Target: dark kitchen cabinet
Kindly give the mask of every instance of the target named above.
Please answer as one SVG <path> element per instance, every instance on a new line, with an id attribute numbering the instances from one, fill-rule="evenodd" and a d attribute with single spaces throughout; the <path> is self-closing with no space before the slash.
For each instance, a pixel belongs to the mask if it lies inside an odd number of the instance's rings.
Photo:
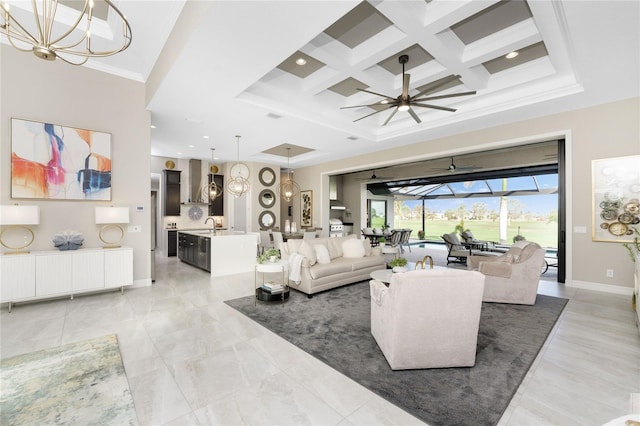
<path id="1" fill-rule="evenodd" d="M 163 181 L 164 195 L 163 212 L 164 216 L 180 216 L 180 178 L 181 172 L 176 170 L 163 170 Z"/>
<path id="2" fill-rule="evenodd" d="M 170 257 L 175 257 L 177 254 L 177 246 L 178 248 L 177 239 L 177 231 L 173 231 L 169 230 L 168 232 L 167 245 L 167 256 Z"/>
<path id="3" fill-rule="evenodd" d="M 181 261 L 205 270 L 210 272 L 211 267 L 210 238 L 183 233 L 179 233 L 178 242 L 178 256 Z"/>
<path id="4" fill-rule="evenodd" d="M 224 214 L 223 210 L 224 206 L 224 196 L 221 195 L 213 200 L 209 202 L 208 216 L 223 216 Z M 224 191 L 224 176 L 222 175 L 208 174 L 208 181 L 210 184 L 213 180 L 221 189 L 222 187 Z"/>

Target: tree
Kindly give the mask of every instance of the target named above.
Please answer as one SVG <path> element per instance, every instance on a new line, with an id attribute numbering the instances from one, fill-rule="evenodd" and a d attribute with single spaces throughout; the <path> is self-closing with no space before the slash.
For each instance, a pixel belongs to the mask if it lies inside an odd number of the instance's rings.
<path id="1" fill-rule="evenodd" d="M 480 220 L 484 219 L 487 214 L 488 207 L 486 203 L 482 202 L 477 202 L 472 205 L 471 210 L 474 219 L 476 220 Z"/>

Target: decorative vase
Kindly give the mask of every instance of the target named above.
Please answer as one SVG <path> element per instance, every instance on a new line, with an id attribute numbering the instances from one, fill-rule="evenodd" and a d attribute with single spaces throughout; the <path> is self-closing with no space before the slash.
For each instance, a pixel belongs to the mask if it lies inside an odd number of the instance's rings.
<path id="1" fill-rule="evenodd" d="M 291 232 L 291 225 L 289 219 L 286 219 L 285 222 L 284 229 L 285 233 L 287 233 Z"/>
<path id="2" fill-rule="evenodd" d="M 392 272 L 397 273 L 405 272 L 407 271 L 407 267 L 405 266 L 396 266 L 392 268 Z"/>

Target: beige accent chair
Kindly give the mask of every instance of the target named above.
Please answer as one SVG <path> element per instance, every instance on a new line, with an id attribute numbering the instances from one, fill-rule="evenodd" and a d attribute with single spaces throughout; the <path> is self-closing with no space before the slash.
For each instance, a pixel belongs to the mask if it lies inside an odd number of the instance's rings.
<path id="1" fill-rule="evenodd" d="M 371 308 L 371 332 L 392 370 L 461 367 L 469 367 L 475 364 L 476 350 L 485 276 L 476 271 L 435 269 L 433 270 L 417 270 L 393 274 L 389 287 L 376 280 L 370 280 Z"/>
<path id="2" fill-rule="evenodd" d="M 531 305 L 535 304 L 538 286 L 542 267 L 545 261 L 545 250 L 535 242 L 518 241 L 505 254 L 493 257 L 479 256 L 472 256 L 468 258 L 467 268 L 481 273 L 486 276 L 483 301 L 492 302 Z"/>

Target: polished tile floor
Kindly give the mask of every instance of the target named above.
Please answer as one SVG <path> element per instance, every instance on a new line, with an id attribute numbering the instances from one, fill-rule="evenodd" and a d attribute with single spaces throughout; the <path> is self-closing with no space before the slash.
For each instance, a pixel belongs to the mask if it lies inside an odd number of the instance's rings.
<path id="1" fill-rule="evenodd" d="M 423 424 L 418 420 L 228 307 L 223 301 L 253 294 L 253 273 L 213 279 L 205 272 L 165 257 L 160 251 L 157 256 L 157 282 L 150 287 L 127 290 L 124 295 L 116 292 L 15 306 L 12 313 L 1 307 L 1 358 L 111 333 L 117 333 L 139 420 L 142 425 L 246 425 L 250 424 L 293 425 L 400 425 Z M 539 293 L 571 298 L 570 302 L 501 420 L 500 425 L 598 425 L 628 413 L 629 393 L 640 392 L 640 335 L 634 323 L 629 297 L 569 288 L 551 281 L 540 281 Z M 441 246 L 413 247 L 406 257 L 418 259 L 432 253 L 438 262 L 442 261 Z"/>

